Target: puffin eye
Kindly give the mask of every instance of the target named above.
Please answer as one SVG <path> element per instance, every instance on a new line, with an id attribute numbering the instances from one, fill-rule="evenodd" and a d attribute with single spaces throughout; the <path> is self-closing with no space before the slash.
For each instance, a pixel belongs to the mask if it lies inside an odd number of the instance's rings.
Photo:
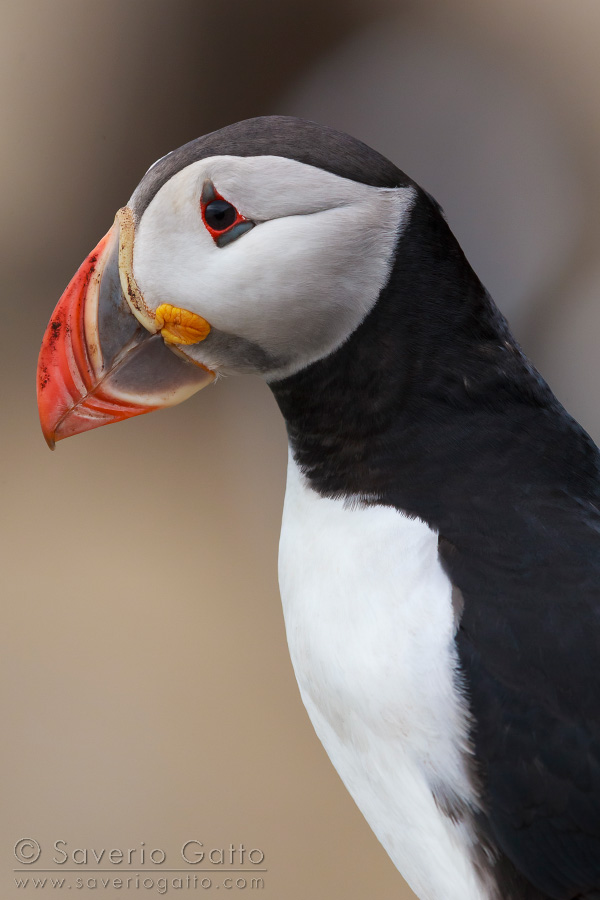
<path id="1" fill-rule="evenodd" d="M 220 232 L 224 231 L 234 224 L 238 215 L 237 211 L 233 205 L 222 199 L 216 199 L 206 205 L 204 215 L 206 223 L 213 231 Z"/>
<path id="2" fill-rule="evenodd" d="M 204 224 L 217 246 L 222 248 L 253 228 L 255 223 L 241 215 L 236 208 L 217 192 L 212 182 L 206 181 L 203 187 L 201 199 L 201 208 Z"/>

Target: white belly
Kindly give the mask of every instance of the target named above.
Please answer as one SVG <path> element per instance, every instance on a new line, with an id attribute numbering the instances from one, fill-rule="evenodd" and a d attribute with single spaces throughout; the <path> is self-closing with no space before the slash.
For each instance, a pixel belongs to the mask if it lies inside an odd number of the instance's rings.
<path id="1" fill-rule="evenodd" d="M 290 456 L 280 547 L 280 583 L 289 648 L 302 698 L 317 733 L 333 763 L 363 814 L 406 880 L 422 900 L 481 900 L 492 896 L 473 867 L 473 836 L 468 816 L 456 823 L 439 808 L 450 799 L 476 806 L 463 753 L 468 752 L 468 714 L 456 688 L 456 660 L 451 585 L 438 561 L 437 535 L 424 524 L 387 507 L 349 508 L 342 501 L 323 499 L 309 487 Z"/>

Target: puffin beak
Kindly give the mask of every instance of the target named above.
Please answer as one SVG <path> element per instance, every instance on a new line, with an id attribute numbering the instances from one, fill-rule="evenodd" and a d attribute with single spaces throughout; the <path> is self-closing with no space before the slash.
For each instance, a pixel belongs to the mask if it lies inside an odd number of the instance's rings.
<path id="1" fill-rule="evenodd" d="M 83 263 L 69 284 L 54 311 L 44 336 L 38 362 L 37 383 L 38 406 L 43 433 L 50 448 L 59 440 L 98 427 L 179 403 L 214 380 L 215 374 L 186 356 L 184 346 L 202 341 L 210 331 L 210 323 L 195 314 L 163 303 L 154 313 L 146 305 L 133 276 L 134 221 L 132 211 L 127 206 L 117 213 L 114 225 Z"/>

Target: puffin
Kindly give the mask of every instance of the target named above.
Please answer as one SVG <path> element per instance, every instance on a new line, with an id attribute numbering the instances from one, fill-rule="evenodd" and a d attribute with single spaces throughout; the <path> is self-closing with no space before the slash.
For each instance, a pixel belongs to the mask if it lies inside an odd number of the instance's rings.
<path id="1" fill-rule="evenodd" d="M 285 420 L 290 446 L 279 556 L 279 578 L 289 650 L 303 702 L 322 745 L 362 813 L 413 892 L 424 900 L 600 900 L 600 455 L 591 438 L 565 410 L 515 341 L 504 318 L 469 265 L 437 202 L 394 164 L 356 138 L 319 124 L 282 115 L 244 120 L 193 140 L 151 165 L 106 235 L 79 268 L 51 316 L 39 356 L 37 390 L 42 429 L 48 443 L 180 402 L 223 375 L 254 374 L 265 379 Z"/>

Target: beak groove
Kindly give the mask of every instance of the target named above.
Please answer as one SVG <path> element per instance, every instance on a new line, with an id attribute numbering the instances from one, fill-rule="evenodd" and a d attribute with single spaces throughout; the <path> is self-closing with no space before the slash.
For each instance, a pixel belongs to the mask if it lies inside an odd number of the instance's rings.
<path id="1" fill-rule="evenodd" d="M 98 287 L 106 254 L 106 248 L 112 235 L 109 231 L 86 259 L 71 281 L 54 311 L 44 337 L 38 363 L 38 405 L 43 433 L 49 447 L 53 450 L 60 426 L 71 411 L 77 417 L 76 410 L 90 393 L 95 379 L 94 367 L 90 356 L 98 356 L 99 348 L 97 342 L 88 347 L 85 324 L 85 299 Z"/>
<path id="2" fill-rule="evenodd" d="M 214 380 L 213 372 L 172 352 L 157 332 L 156 323 L 135 283 L 131 266 L 133 254 L 133 219 L 130 211 L 127 216 L 120 209 L 113 226 L 79 268 L 56 306 L 44 336 L 38 362 L 37 395 L 42 430 L 48 446 L 53 449 L 57 441 L 79 433 L 178 403 Z M 123 280 L 128 288 L 129 296 L 123 294 Z M 132 283 L 137 294 L 131 297 Z M 121 263 L 126 263 L 125 274 Z"/>

